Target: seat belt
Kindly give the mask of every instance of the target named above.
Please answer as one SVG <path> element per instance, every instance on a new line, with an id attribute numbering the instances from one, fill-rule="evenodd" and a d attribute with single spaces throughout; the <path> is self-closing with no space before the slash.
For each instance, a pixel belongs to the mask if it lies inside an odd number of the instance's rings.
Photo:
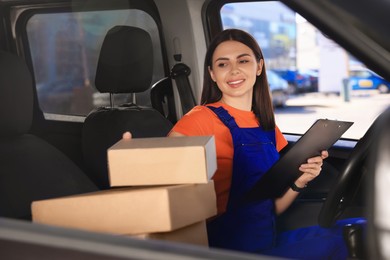
<path id="1" fill-rule="evenodd" d="M 180 39 L 176 37 L 173 41 L 174 47 L 174 53 L 173 58 L 178 62 L 172 68 L 170 73 L 170 77 L 175 80 L 178 90 L 180 98 L 182 109 L 183 115 L 192 109 L 196 104 L 194 96 L 188 77 L 191 73 L 191 69 L 185 64 L 181 62 L 182 56 L 180 43 Z"/>
<path id="2" fill-rule="evenodd" d="M 190 75 L 191 71 L 189 67 L 186 64 L 182 63 L 178 63 L 173 66 L 173 67 L 170 74 L 171 78 L 175 80 L 178 90 L 180 98 L 182 109 L 183 115 L 185 114 L 193 108 L 196 104 L 195 100 L 190 83 L 188 77 Z"/>

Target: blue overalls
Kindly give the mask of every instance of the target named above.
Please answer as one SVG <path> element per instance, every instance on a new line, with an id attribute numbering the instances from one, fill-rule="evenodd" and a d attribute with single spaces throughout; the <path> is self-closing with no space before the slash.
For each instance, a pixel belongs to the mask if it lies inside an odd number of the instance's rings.
<path id="1" fill-rule="evenodd" d="M 226 212 L 208 223 L 208 234 L 210 246 L 249 252 L 258 252 L 272 247 L 275 237 L 275 225 L 274 200 L 268 199 L 253 203 L 243 203 L 244 196 L 262 176 L 279 158 L 279 154 L 276 149 L 275 134 L 275 130 L 265 131 L 260 127 L 250 128 L 239 128 L 233 117 L 222 107 L 217 108 L 209 106 L 209 107 L 229 129 L 232 136 L 234 149 L 233 164 L 233 171 L 230 192 Z"/>
<path id="2" fill-rule="evenodd" d="M 239 128 L 233 117 L 222 107 L 217 108 L 208 106 L 229 129 L 232 136 L 234 149 L 232 178 L 230 192 L 226 212 L 207 223 L 207 228 L 210 247 L 215 247 L 240 251 L 292 258 L 301 259 L 346 259 L 347 253 L 345 244 L 342 235 L 342 229 L 346 224 L 359 223 L 365 223 L 364 219 L 360 218 L 340 220 L 332 228 L 322 228 L 318 226 L 312 226 L 284 232 L 277 235 L 275 227 L 275 218 L 274 201 L 270 199 L 249 203 L 244 201 L 244 197 L 250 189 L 275 162 L 280 158 L 276 148 L 275 131 L 264 131 L 260 126 L 255 128 Z"/>

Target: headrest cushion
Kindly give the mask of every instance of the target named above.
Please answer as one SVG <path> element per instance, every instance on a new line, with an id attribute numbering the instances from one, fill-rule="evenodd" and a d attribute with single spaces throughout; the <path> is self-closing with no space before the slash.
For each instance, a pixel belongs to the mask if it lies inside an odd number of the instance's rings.
<path id="1" fill-rule="evenodd" d="M 150 35 L 142 29 L 129 26 L 116 26 L 109 30 L 103 42 L 96 72 L 95 85 L 98 91 L 104 93 L 134 93 L 146 91 L 150 87 L 153 74 L 153 54 L 152 41 Z"/>

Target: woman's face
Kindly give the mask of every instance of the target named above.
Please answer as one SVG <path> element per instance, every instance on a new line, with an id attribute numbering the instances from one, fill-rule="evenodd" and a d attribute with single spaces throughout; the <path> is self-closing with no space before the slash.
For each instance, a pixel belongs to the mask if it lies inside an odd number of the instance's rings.
<path id="1" fill-rule="evenodd" d="M 263 63 L 262 59 L 258 63 L 253 52 L 247 45 L 232 40 L 230 41 L 226 41 L 217 46 L 212 57 L 212 70 L 209 66 L 209 70 L 212 80 L 215 81 L 222 93 L 221 101 L 223 101 L 229 104 L 234 104 L 238 102 L 243 102 L 246 104 L 251 105 L 252 100 L 253 88 L 257 76 L 261 74 Z"/>

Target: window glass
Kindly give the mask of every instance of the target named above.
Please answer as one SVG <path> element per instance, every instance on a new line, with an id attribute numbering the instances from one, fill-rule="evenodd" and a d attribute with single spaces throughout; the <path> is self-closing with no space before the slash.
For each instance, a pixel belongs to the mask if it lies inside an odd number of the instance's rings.
<path id="1" fill-rule="evenodd" d="M 356 59 L 303 18 L 279 2 L 267 1 L 266 2 L 236 3 L 225 4 L 221 9 L 221 19 L 224 29 L 231 28 L 236 28 L 244 30 L 252 34 L 259 44 L 263 52 L 267 69 L 274 72 L 288 83 L 287 98 L 283 107 L 276 107 L 275 111 L 277 123 L 284 133 L 304 133 L 317 118 L 324 118 L 351 121 L 355 123 L 342 137 L 356 139 L 361 138 L 374 120 L 390 104 L 390 83 L 375 74 L 371 74 L 364 64 Z"/>
<path id="2" fill-rule="evenodd" d="M 29 19 L 27 26 L 28 41 L 31 52 L 39 104 L 46 117 L 50 114 L 73 115 L 87 115 L 93 108 L 110 105 L 109 93 L 100 93 L 95 89 L 94 82 L 98 59 L 101 46 L 107 31 L 116 25 L 127 25 L 139 27 L 147 31 L 152 37 L 154 53 L 153 84 L 164 76 L 163 65 L 160 42 L 157 25 L 150 15 L 140 10 L 106 10 L 102 11 L 36 14 Z M 150 107 L 150 92 L 136 93 L 136 104 Z M 131 95 L 117 93 L 114 97 L 114 104 L 118 104 L 132 101 Z"/>

